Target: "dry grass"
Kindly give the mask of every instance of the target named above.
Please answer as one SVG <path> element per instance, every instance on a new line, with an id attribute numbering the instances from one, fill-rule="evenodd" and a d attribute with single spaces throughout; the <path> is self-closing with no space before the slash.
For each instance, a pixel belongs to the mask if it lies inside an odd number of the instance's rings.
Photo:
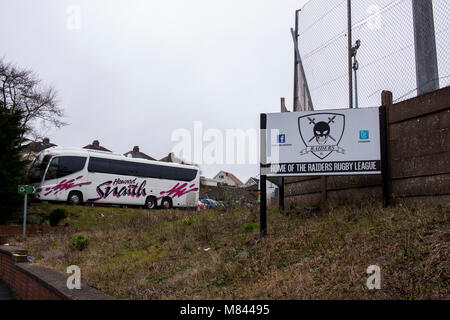
<path id="1" fill-rule="evenodd" d="M 49 267 L 64 273 L 67 266 L 75 264 L 81 267 L 82 281 L 118 298 L 133 299 L 392 299 L 446 299 L 450 298 L 449 279 L 449 208 L 445 206 L 401 205 L 387 209 L 372 205 L 357 207 L 335 207 L 324 213 L 307 213 L 296 209 L 283 214 L 273 208 L 268 214 L 268 237 L 259 240 L 258 210 L 237 209 L 197 212 L 177 210 L 158 210 L 76 207 L 48 205 L 34 205 L 30 210 L 36 214 L 47 212 L 56 207 L 65 207 L 70 216 L 64 221 L 70 225 L 65 232 L 52 233 L 39 237 L 31 237 L 25 242 L 13 244 L 29 249 L 30 254 L 37 258 L 37 264 Z M 367 279 L 366 268 L 372 264 L 380 265 L 382 275 L 381 290 L 368 290 L 365 284 Z M 78 232 L 90 238 L 89 247 L 82 251 L 68 249 L 68 243 L 72 235 Z"/>

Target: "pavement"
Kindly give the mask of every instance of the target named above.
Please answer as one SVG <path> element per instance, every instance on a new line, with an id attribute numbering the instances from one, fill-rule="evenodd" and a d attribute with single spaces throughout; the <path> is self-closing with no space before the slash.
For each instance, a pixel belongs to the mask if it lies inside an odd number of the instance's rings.
<path id="1" fill-rule="evenodd" d="M 13 296 L 11 291 L 5 283 L 0 281 L 0 300 L 13 300 Z"/>

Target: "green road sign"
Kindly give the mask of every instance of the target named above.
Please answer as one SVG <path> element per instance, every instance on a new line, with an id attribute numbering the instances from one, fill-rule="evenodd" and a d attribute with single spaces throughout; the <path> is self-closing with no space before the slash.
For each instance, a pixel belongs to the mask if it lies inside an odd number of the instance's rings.
<path id="1" fill-rule="evenodd" d="M 19 185 L 18 188 L 18 193 L 21 194 L 31 194 L 35 193 L 35 188 L 33 186 L 25 185 Z"/>

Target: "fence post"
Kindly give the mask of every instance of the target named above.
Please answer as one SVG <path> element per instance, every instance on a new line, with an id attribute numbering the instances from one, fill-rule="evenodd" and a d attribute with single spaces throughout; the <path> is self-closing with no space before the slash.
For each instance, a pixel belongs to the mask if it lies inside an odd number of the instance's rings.
<path id="1" fill-rule="evenodd" d="M 390 107 L 392 104 L 392 93 L 389 91 L 382 91 L 381 98 L 380 119 L 381 147 L 382 177 L 383 199 L 383 206 L 385 207 L 389 206 L 391 197 L 391 170 L 390 172 L 391 164 L 391 157 L 389 135 L 389 115 Z"/>
<path id="2" fill-rule="evenodd" d="M 387 166 L 388 174 L 389 180 L 388 178 L 389 196 L 391 199 L 392 195 L 392 181 L 391 176 L 392 158 L 390 138 L 390 110 L 393 103 L 393 96 L 392 92 L 387 90 L 383 90 L 381 94 L 381 105 L 386 107 L 386 131 L 387 151 L 388 155 L 387 156 Z"/>

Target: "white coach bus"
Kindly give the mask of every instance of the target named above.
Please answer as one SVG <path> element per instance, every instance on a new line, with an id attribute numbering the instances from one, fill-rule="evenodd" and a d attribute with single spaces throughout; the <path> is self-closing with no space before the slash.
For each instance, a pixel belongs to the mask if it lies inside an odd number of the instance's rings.
<path id="1" fill-rule="evenodd" d="M 77 148 L 51 147 L 39 153 L 30 168 L 29 175 L 31 182 L 36 188 L 36 199 L 44 201 L 61 201 L 75 205 L 85 203 L 96 203 L 126 205 L 136 205 L 151 209 L 159 206 L 163 208 L 180 207 L 197 207 L 199 196 L 199 169 L 195 166 L 133 158 L 128 158 L 122 155 L 108 152 Z"/>

